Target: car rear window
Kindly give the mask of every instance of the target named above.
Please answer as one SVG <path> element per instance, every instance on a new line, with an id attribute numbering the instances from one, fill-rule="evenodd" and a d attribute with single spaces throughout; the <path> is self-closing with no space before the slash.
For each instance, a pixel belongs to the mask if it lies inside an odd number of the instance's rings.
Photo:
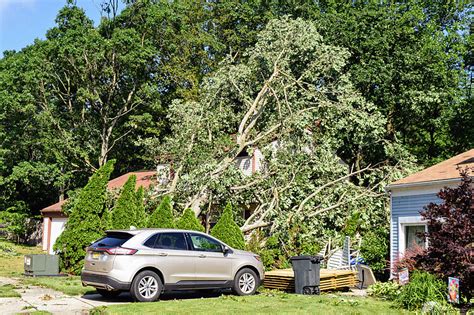
<path id="1" fill-rule="evenodd" d="M 111 233 L 106 236 L 98 240 L 90 246 L 92 247 L 105 248 L 112 248 L 121 246 L 123 244 L 130 239 L 133 235 L 132 235 L 125 233 Z"/>

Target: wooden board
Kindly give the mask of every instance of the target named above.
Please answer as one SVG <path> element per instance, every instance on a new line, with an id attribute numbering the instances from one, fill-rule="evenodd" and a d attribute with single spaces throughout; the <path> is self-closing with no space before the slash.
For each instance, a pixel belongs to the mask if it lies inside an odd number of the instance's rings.
<path id="1" fill-rule="evenodd" d="M 336 270 L 320 269 L 320 291 L 341 289 L 355 286 L 357 281 L 357 274 L 355 271 L 347 270 Z M 264 287 L 270 289 L 275 289 L 284 290 L 290 292 L 294 292 L 294 274 L 292 269 L 282 269 L 270 271 L 265 273 Z"/>

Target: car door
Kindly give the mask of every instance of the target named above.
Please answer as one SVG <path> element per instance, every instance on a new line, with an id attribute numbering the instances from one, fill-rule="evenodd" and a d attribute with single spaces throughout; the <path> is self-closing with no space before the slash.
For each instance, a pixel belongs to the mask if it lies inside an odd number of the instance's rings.
<path id="1" fill-rule="evenodd" d="M 196 281 L 213 281 L 232 280 L 232 260 L 223 254 L 223 245 L 214 239 L 198 233 L 188 233 L 189 239 L 194 253 L 193 256 L 197 257 L 195 261 Z"/>
<path id="2" fill-rule="evenodd" d="M 165 284 L 174 284 L 180 281 L 190 281 L 195 279 L 195 263 L 193 257 L 189 255 L 189 247 L 184 233 L 178 232 L 161 232 L 154 235 L 146 241 L 143 246 L 152 247 L 156 267 L 161 271 L 165 280 Z"/>

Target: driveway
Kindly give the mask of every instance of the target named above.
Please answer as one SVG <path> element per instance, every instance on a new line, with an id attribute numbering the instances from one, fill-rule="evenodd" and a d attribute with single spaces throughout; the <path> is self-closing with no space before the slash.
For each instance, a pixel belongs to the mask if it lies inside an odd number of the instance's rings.
<path id="1" fill-rule="evenodd" d="M 51 289 L 34 286 L 24 285 L 15 279 L 0 277 L 0 285 L 10 284 L 17 287 L 16 291 L 21 295 L 21 298 L 0 298 L 0 304 L 1 314 L 11 314 L 26 313 L 34 311 L 47 311 L 53 314 L 88 314 L 90 309 L 95 307 L 127 303 L 131 302 L 131 299 L 124 296 L 119 298 L 106 300 L 98 294 L 89 294 L 82 296 L 69 296 L 57 291 Z"/>

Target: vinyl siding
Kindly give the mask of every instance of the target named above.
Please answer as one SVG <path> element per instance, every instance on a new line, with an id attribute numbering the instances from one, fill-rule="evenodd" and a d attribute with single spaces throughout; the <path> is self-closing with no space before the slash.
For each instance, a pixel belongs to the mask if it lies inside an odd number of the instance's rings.
<path id="1" fill-rule="evenodd" d="M 420 212 L 426 206 L 430 203 L 438 203 L 440 200 L 435 193 L 428 193 L 430 194 L 425 194 L 406 196 L 393 196 L 391 199 L 391 262 L 398 256 L 399 251 L 398 247 L 399 233 L 399 217 L 413 217 L 420 216 Z"/>

